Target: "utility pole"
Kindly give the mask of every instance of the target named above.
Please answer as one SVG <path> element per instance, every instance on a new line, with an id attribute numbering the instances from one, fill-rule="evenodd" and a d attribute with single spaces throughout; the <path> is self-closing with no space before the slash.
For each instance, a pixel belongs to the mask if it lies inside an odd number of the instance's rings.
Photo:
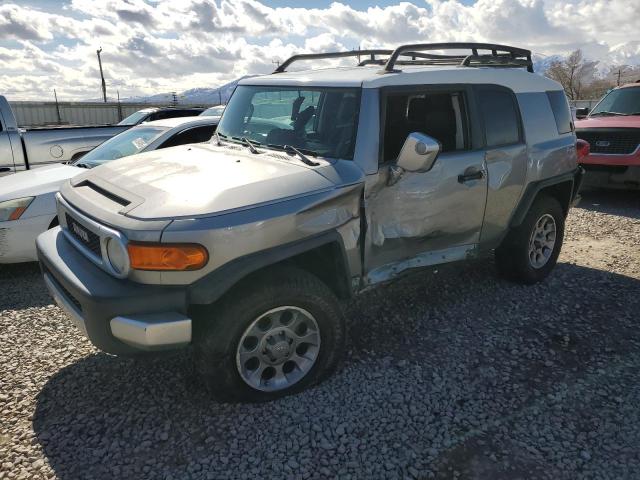
<path id="1" fill-rule="evenodd" d="M 54 93 L 56 108 L 58 123 L 59 124 L 61 124 L 61 117 L 59 105 L 57 95 L 56 89 L 54 87 Z"/>
<path id="2" fill-rule="evenodd" d="M 122 107 L 120 101 L 119 90 L 117 90 L 117 97 L 118 117 L 118 121 L 122 121 L 123 120 Z"/>
<path id="3" fill-rule="evenodd" d="M 620 82 L 622 70 L 623 69 L 619 69 L 617 73 L 617 86 L 620 86 Z"/>
<path id="4" fill-rule="evenodd" d="M 175 91 L 171 93 L 172 97 L 172 102 L 173 106 L 176 106 L 178 103 L 177 93 Z"/>
<path id="5" fill-rule="evenodd" d="M 103 99 L 105 103 L 107 102 L 106 91 L 106 85 L 104 77 L 100 54 L 102 51 L 102 47 L 100 47 L 97 51 L 97 55 L 99 63 L 99 67 L 100 71 L 102 88 L 103 95 Z"/>
<path id="6" fill-rule="evenodd" d="M 222 105 L 222 95 L 221 88 L 218 88 L 219 100 L 219 105 Z"/>

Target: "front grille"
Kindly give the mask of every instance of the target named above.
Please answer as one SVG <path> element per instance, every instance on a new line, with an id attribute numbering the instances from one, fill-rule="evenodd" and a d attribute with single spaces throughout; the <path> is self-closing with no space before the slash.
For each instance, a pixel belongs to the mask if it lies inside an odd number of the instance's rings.
<path id="1" fill-rule="evenodd" d="M 640 129 L 635 129 L 627 131 L 623 130 L 584 130 L 576 132 L 577 137 L 586 141 L 590 144 L 590 152 L 598 154 L 631 154 L 637 149 L 640 142 Z"/>
<path id="2" fill-rule="evenodd" d="M 66 212 L 67 229 L 69 233 L 78 241 L 87 248 L 99 258 L 102 256 L 100 242 L 100 237 L 96 234 L 78 222 Z"/>

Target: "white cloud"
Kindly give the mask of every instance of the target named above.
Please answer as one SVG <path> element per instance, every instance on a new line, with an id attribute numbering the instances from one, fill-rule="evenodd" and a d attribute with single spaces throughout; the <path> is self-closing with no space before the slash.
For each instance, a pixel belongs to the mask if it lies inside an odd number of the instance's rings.
<path id="1" fill-rule="evenodd" d="M 640 15 L 640 2 L 624 0 L 479 0 L 469 6 L 456 0 L 423 0 L 358 10 L 338 1 L 325 8 L 272 8 L 255 0 L 163 0 L 153 3 L 141 0 L 72 0 L 65 8 L 48 11 L 12 4 L 0 5 L 0 93 L 14 99 L 50 97 L 51 88 L 56 88 L 60 98 L 97 98 L 101 94 L 95 49 L 101 46 L 109 95 L 114 96 L 117 88 L 122 96 L 218 85 L 244 74 L 271 72 L 275 60 L 282 61 L 293 53 L 373 47 L 393 47 L 401 43 L 447 41 L 488 41 L 522 46 L 544 55 L 564 54 L 576 48 L 583 48 L 587 56 L 608 63 L 640 63 L 640 38 L 635 23 Z"/>

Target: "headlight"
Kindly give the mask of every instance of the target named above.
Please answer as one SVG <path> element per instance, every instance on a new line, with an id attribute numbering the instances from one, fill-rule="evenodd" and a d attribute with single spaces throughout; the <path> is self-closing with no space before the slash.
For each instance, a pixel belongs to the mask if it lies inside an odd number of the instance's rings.
<path id="1" fill-rule="evenodd" d="M 108 260 L 114 271 L 118 274 L 123 274 L 128 269 L 129 261 L 128 252 L 122 242 L 115 238 L 109 238 L 106 245 L 106 249 Z"/>
<path id="2" fill-rule="evenodd" d="M 19 219 L 24 212 L 35 197 L 26 197 L 23 198 L 0 202 L 0 221 L 10 221 Z"/>

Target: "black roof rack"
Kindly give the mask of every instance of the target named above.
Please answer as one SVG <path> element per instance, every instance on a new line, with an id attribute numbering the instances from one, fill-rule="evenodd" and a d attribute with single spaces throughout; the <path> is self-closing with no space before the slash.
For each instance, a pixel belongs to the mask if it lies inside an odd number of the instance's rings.
<path id="1" fill-rule="evenodd" d="M 525 68 L 533 74 L 533 65 L 530 51 L 510 46 L 482 43 L 452 43 L 416 44 L 402 45 L 394 50 L 380 49 L 304 54 L 294 55 L 278 66 L 273 73 L 280 73 L 285 72 L 288 66 L 297 61 L 350 57 L 369 57 L 359 62 L 359 66 L 376 64 L 385 66 L 380 73 L 390 73 L 399 71 L 393 68 L 397 65 L 456 65 L 472 67 L 481 66 L 488 66 L 508 68 Z M 471 50 L 469 54 L 461 55 L 452 55 L 429 53 L 425 53 L 425 50 L 446 50 L 449 49 Z M 481 49 L 490 53 L 478 53 Z M 399 59 L 399 57 L 411 57 L 408 59 Z M 384 56 L 389 58 L 378 58 L 378 56 Z"/>
<path id="2" fill-rule="evenodd" d="M 451 43 L 413 44 L 403 45 L 395 49 L 387 61 L 381 73 L 389 73 L 393 72 L 399 56 L 429 50 L 446 50 L 451 49 L 470 50 L 470 54 L 462 55 L 423 54 L 430 60 L 420 60 L 420 64 L 474 66 L 491 66 L 520 68 L 525 66 L 529 72 L 533 73 L 533 64 L 531 58 L 531 51 L 504 45 L 485 43 L 469 43 L 453 42 Z M 478 50 L 488 50 L 489 54 L 481 54 Z"/>

